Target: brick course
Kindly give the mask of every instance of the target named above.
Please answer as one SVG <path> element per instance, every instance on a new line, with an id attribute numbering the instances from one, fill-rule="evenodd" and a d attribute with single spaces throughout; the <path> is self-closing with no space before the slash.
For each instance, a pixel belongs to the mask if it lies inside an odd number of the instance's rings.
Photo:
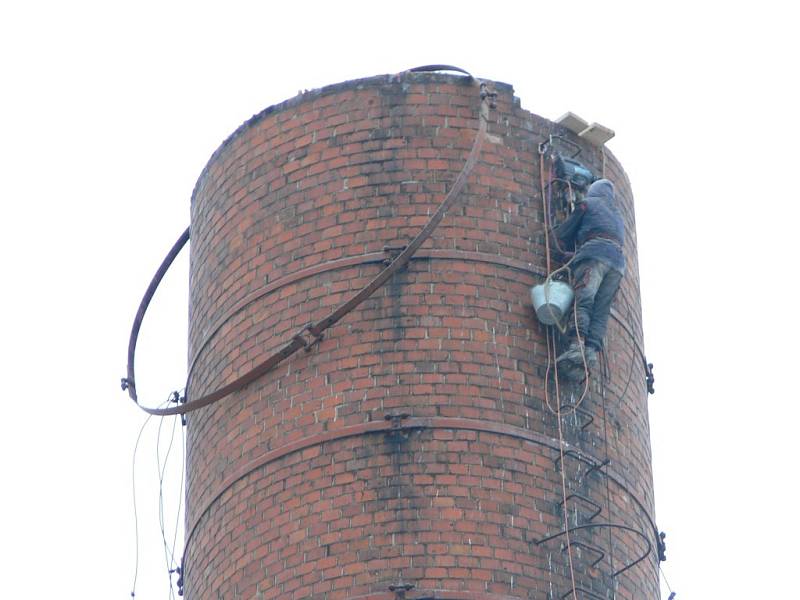
<path id="1" fill-rule="evenodd" d="M 326 600 L 380 597 L 400 579 L 416 584 L 410 597 L 486 598 L 559 598 L 571 588 L 561 538 L 537 547 L 534 541 L 563 528 L 556 419 L 545 407 L 543 378 L 548 365 L 544 331 L 533 315 L 527 289 L 544 275 L 544 234 L 538 179 L 538 144 L 557 126 L 522 109 L 509 86 L 497 83 L 498 105 L 491 115 L 488 141 L 460 199 L 410 265 L 332 329 L 311 353 L 299 353 L 235 395 L 189 416 L 186 594 L 188 598 L 266 598 Z M 426 222 L 463 165 L 477 127 L 477 90 L 456 76 L 408 74 L 398 78 L 378 77 L 322 88 L 267 109 L 243 125 L 216 151 L 197 183 L 192 202 L 190 354 L 195 359 L 188 395 L 199 397 L 258 364 L 307 323 L 320 319 L 378 274 L 383 246 L 406 244 Z M 608 154 L 606 175 L 616 183 L 628 233 L 629 267 L 609 330 L 606 354 L 610 370 L 605 402 L 596 379 L 582 407 L 595 419 L 586 429 L 581 415 L 564 416 L 565 443 L 588 456 L 611 459 L 612 486 L 602 472 L 587 474 L 587 464 L 568 455 L 564 466 L 570 489 L 602 505 L 599 521 L 627 524 L 652 536 L 653 501 L 644 373 L 637 349 L 642 345 L 632 194 L 622 167 Z M 602 598 L 658 598 L 654 555 L 612 581 L 608 574 L 639 556 L 643 541 L 622 530 L 575 531 L 574 540 L 614 549 L 593 569 L 595 555 L 578 544 L 572 550 L 578 585 Z M 383 417 L 394 412 L 430 420 L 430 427 L 391 429 Z M 497 425 L 497 431 L 438 426 L 445 418 Z M 581 157 L 598 173 L 604 161 L 597 148 L 585 147 Z M 573 500 L 569 505 L 572 527 L 584 523 L 586 508 Z"/>

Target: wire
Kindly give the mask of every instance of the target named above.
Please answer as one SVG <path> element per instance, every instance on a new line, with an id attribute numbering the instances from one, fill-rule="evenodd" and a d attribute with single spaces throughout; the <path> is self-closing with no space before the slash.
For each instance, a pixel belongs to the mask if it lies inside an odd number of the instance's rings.
<path id="1" fill-rule="evenodd" d="M 182 505 L 185 470 L 185 461 L 182 459 L 179 503 L 172 549 L 168 551 L 163 515 L 163 482 L 170 453 L 173 445 L 176 421 L 173 425 L 173 429 L 163 466 L 160 459 L 160 438 L 164 419 L 162 418 L 159 423 L 156 444 L 156 453 L 159 481 L 159 522 L 164 542 L 168 571 L 176 564 L 174 558 L 174 553 L 179 525 L 180 512 Z M 148 414 L 138 433 L 134 448 L 132 462 L 132 496 L 134 519 L 135 553 L 134 573 L 130 596 L 135 599 L 139 567 L 139 532 L 138 511 L 136 487 L 136 466 L 138 451 L 145 429 L 153 416 Z M 160 403 L 159 407 L 166 406 L 172 402 L 172 398 Z M 185 457 L 185 439 L 181 433 L 183 454 Z M 170 579 L 170 599 L 175 597 Z"/>
<path id="2" fill-rule="evenodd" d="M 169 581 L 169 597 L 174 600 L 174 593 L 171 575 L 174 571 L 175 564 L 174 559 L 174 544 L 171 550 L 167 538 L 164 514 L 164 487 L 163 483 L 170 456 L 174 443 L 176 426 L 179 418 L 174 416 L 169 441 L 162 465 L 160 456 L 161 436 L 164 419 L 162 418 L 159 424 L 157 441 L 156 446 L 156 455 L 159 486 L 158 513 L 160 529 L 164 548 L 165 558 Z"/>
<path id="3" fill-rule="evenodd" d="M 659 571 L 664 580 L 665 583 L 670 593 L 669 600 L 672 600 L 676 595 L 676 594 L 671 587 L 666 576 L 666 574 L 663 569 L 659 562 L 658 569 Z"/>
<path id="4" fill-rule="evenodd" d="M 183 504 L 185 475 L 186 455 L 186 442 L 185 431 L 182 426 L 181 431 L 181 471 L 178 503 L 174 533 L 173 537 L 172 554 L 171 559 L 173 564 L 177 564 L 174 558 L 174 553 L 177 546 L 177 539 L 180 522 L 180 515 Z"/>
<path id="5" fill-rule="evenodd" d="M 138 579 L 139 559 L 139 543 L 138 520 L 138 514 L 136 496 L 136 460 L 139 444 L 144 431 L 152 416 L 148 415 L 141 427 L 137 436 L 133 453 L 132 466 L 132 491 L 135 537 L 135 561 L 133 581 L 131 589 L 131 598 L 135 597 L 136 584 Z"/>

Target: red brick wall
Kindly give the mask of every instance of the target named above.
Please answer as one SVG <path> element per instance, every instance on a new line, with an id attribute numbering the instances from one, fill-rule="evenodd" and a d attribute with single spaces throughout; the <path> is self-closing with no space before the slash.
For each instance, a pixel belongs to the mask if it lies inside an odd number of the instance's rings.
<path id="1" fill-rule="evenodd" d="M 544 332 L 533 316 L 528 290 L 545 271 L 537 146 L 556 126 L 521 109 L 509 86 L 497 83 L 498 105 L 490 116 L 490 135 L 463 195 L 408 267 L 333 328 L 311 353 L 299 353 L 239 393 L 189 416 L 186 588 L 187 598 L 391 599 L 388 586 L 401 580 L 416 585 L 408 598 L 558 598 L 572 589 L 561 538 L 539 546 L 534 541 L 563 529 L 557 422 L 544 405 L 543 378 L 548 364 Z M 383 246 L 407 243 L 426 222 L 463 165 L 477 129 L 478 91 L 458 76 L 418 74 L 348 82 L 308 93 L 271 108 L 249 120 L 217 150 L 198 182 L 192 204 L 190 353 L 197 356 L 188 392 L 191 398 L 213 390 L 263 360 L 307 323 L 321 318 L 378 274 Z M 609 330 L 606 353 L 610 370 L 605 397 L 596 377 L 583 406 L 595 420 L 562 418 L 566 448 L 582 452 L 583 462 L 568 454 L 565 473 L 569 489 L 603 506 L 593 523 L 617 522 L 642 530 L 653 544 L 650 454 L 643 367 L 636 349 L 641 333 L 632 197 L 625 173 L 609 154 L 606 173 L 616 183 L 627 226 L 629 267 Z M 601 598 L 657 598 L 655 554 L 613 579 L 609 574 L 635 559 L 646 542 L 626 530 L 597 528 L 572 532 L 576 584 Z M 569 504 L 572 527 L 586 522 L 586 507 L 573 499 Z M 581 157 L 599 173 L 603 160 L 597 148 L 586 147 Z M 596 555 L 580 546 L 581 542 L 606 548 L 606 557 L 592 569 Z M 586 474 L 588 460 L 612 460 L 602 471 Z M 384 417 L 408 412 L 397 431 Z M 265 295 L 237 311 L 259 289 Z"/>

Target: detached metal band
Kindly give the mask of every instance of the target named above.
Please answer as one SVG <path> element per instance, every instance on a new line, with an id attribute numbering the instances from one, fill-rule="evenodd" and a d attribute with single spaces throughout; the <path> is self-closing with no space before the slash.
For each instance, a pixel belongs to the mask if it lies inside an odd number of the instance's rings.
<path id="1" fill-rule="evenodd" d="M 288 443 L 242 465 L 224 480 L 193 518 L 185 544 L 184 555 L 185 555 L 200 523 L 213 505 L 237 482 L 259 469 L 290 454 L 329 442 L 372 433 L 393 433 L 415 429 L 440 429 L 463 430 L 492 433 L 519 439 L 543 446 L 560 453 L 562 449 L 572 458 L 595 468 L 602 463 L 600 459 L 580 450 L 565 442 L 560 446 L 558 440 L 546 436 L 537 432 L 507 424 L 483 421 L 475 419 L 443 417 L 409 417 L 405 415 L 387 415 L 383 421 L 374 421 L 323 432 Z M 609 466 L 604 465 L 602 473 L 631 499 L 645 517 L 657 541 L 659 533 L 654 521 L 644 505 Z"/>
<path id="2" fill-rule="evenodd" d="M 495 94 L 486 90 L 485 84 L 480 83 L 480 107 L 478 117 L 479 124 L 472 146 L 464 165 L 447 194 L 425 226 L 397 257 L 370 282 L 350 299 L 338 307 L 325 318 L 304 328 L 279 350 L 242 376 L 210 393 L 196 399 L 187 398 L 186 403 L 163 409 L 138 406 L 150 415 L 164 416 L 188 413 L 209 405 L 241 389 L 259 378 L 300 349 L 309 346 L 309 340 L 302 334 L 306 333 L 319 341 L 324 331 L 335 324 L 370 296 L 406 264 L 423 243 L 427 240 L 443 218 L 446 212 L 455 202 L 466 184 L 468 176 L 477 162 L 487 130 L 489 111 L 494 101 Z M 135 348 L 140 324 L 150 300 L 162 278 L 180 249 L 189 237 L 188 229 L 162 264 L 143 298 L 131 335 L 126 378 L 122 383 L 123 389 L 127 389 L 132 399 L 136 401 L 134 364 Z"/>
<path id="3" fill-rule="evenodd" d="M 141 325 L 150 302 L 164 276 L 176 257 L 190 238 L 190 228 L 187 227 L 175 243 L 159 267 L 155 275 L 151 281 L 141 301 L 134 320 L 129 340 L 127 362 L 127 376 L 122 381 L 122 389 L 128 391 L 129 395 L 133 400 L 137 402 L 134 367 L 135 351 Z"/>

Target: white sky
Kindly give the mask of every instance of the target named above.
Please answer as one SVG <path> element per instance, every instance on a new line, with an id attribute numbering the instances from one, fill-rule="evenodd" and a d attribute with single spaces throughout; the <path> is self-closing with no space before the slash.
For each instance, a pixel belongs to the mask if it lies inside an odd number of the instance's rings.
<path id="1" fill-rule="evenodd" d="M 627 169 L 636 198 L 646 349 L 655 366 L 657 392 L 650 404 L 658 525 L 668 533 L 667 576 L 679 599 L 791 597 L 797 543 L 800 400 L 796 386 L 797 293 L 798 171 L 798 19 L 789 2 L 695 2 L 631 2 L 281 2 L 10 2 L 0 7 L 0 258 L 2 269 L 0 356 L 2 494 L 0 498 L 0 595 L 5 598 L 127 598 L 132 587 L 134 549 L 130 480 L 133 443 L 144 418 L 117 386 L 124 372 L 128 331 L 141 295 L 164 254 L 187 224 L 190 192 L 203 166 L 222 140 L 249 116 L 304 89 L 436 62 L 460 65 L 478 76 L 511 83 L 526 109 L 552 119 L 568 110 L 617 130 L 609 146 Z M 181 384 L 185 365 L 186 259 L 160 290 L 142 334 L 137 372 L 142 396 L 153 406 Z M 142 554 L 136 598 L 169 598 L 156 515 L 155 421 L 143 435 L 138 482 Z M 166 481 L 169 501 L 178 496 L 175 477 Z M 174 504 L 166 512 L 174 530 Z"/>

